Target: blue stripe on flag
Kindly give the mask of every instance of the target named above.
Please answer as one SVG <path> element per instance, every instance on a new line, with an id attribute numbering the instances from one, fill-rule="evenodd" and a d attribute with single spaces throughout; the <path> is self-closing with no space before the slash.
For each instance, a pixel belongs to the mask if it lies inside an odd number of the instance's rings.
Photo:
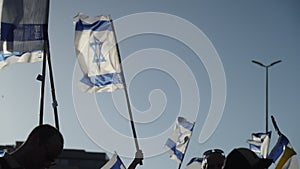
<path id="1" fill-rule="evenodd" d="M 187 166 L 195 162 L 200 163 L 202 163 L 203 159 L 204 158 L 195 157 L 191 159 L 187 165 Z"/>
<path id="2" fill-rule="evenodd" d="M 91 24 L 83 21 L 82 20 L 78 20 L 80 21 L 76 22 L 75 30 L 78 31 L 88 30 L 97 31 L 105 31 L 107 30 L 112 31 L 112 26 L 110 21 L 108 20 L 100 20 L 95 22 Z"/>
<path id="3" fill-rule="evenodd" d="M 249 146 L 250 150 L 255 151 L 260 151 L 261 147 L 261 146 L 256 145 L 252 144 L 249 144 Z"/>
<path id="4" fill-rule="evenodd" d="M 14 52 L 6 54 L 7 53 L 0 52 L 0 62 L 3 61 L 4 61 L 8 58 L 12 56 L 18 57 L 22 57 L 23 54 L 27 53 L 42 52 L 44 51 L 41 50 L 34 50 L 30 52 Z"/>
<path id="5" fill-rule="evenodd" d="M 48 24 L 18 24 L 17 26 L 14 24 L 9 23 L 5 23 L 1 22 L 1 41 L 10 41 L 8 42 L 15 41 L 28 41 L 43 40 L 47 40 L 48 38 L 47 32 L 48 26 Z"/>
<path id="6" fill-rule="evenodd" d="M 282 135 L 281 135 L 278 140 L 276 144 L 270 153 L 268 157 L 269 158 L 273 160 L 274 163 L 280 156 L 283 152 L 284 151 L 284 147 L 288 145 L 289 143 L 289 141 L 286 136 Z"/>
<path id="7" fill-rule="evenodd" d="M 194 124 L 189 122 L 184 118 L 182 117 L 178 117 L 178 124 L 188 130 L 192 131 L 194 126 Z"/>
<path id="8" fill-rule="evenodd" d="M 173 140 L 169 139 L 168 139 L 165 145 L 170 148 L 175 156 L 181 161 L 183 158 L 183 153 L 176 149 L 176 144 Z"/>
<path id="9" fill-rule="evenodd" d="M 120 169 L 123 164 L 122 163 L 121 158 L 120 160 L 119 156 L 117 156 L 117 159 L 113 166 L 112 165 L 111 169 Z"/>
<path id="10" fill-rule="evenodd" d="M 86 74 L 81 80 L 81 82 L 87 85 L 92 86 L 104 86 L 112 84 L 122 84 L 121 75 L 120 73 L 107 73 L 109 74 L 98 75 L 90 77 L 89 78 Z"/>

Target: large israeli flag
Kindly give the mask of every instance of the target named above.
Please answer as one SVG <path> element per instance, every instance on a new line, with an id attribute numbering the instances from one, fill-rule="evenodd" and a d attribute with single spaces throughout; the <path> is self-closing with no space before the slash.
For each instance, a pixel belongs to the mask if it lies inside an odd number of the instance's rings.
<path id="1" fill-rule="evenodd" d="M 119 156 L 115 153 L 112 157 L 101 169 L 126 169 L 126 168 L 123 163 Z"/>
<path id="2" fill-rule="evenodd" d="M 175 128 L 170 138 L 168 138 L 166 143 L 164 147 L 168 152 L 170 154 L 170 158 L 177 161 L 177 162 L 181 163 L 184 155 L 193 130 L 194 125 L 195 124 L 188 121 L 184 118 L 182 117 L 178 117 L 177 119 Z"/>
<path id="3" fill-rule="evenodd" d="M 81 81 L 81 89 L 87 92 L 111 92 L 115 90 L 123 87 L 121 71 L 118 51 L 116 46 L 115 37 L 110 16 L 104 16 L 90 17 L 83 14 L 78 14 L 74 19 L 76 25 L 75 28 L 75 48 L 79 64 L 84 76 Z"/>
<path id="4" fill-rule="evenodd" d="M 1 23 L 0 28 L 1 32 L 0 37 L 0 69 L 12 63 L 19 62 L 32 62 L 41 61 L 43 58 L 44 45 L 44 41 L 48 40 L 48 12 L 49 0 L 0 0 L 0 15 Z"/>

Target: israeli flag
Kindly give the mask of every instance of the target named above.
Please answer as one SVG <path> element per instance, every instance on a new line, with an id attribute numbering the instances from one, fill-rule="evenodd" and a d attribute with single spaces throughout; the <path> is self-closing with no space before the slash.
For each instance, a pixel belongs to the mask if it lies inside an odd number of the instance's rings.
<path id="1" fill-rule="evenodd" d="M 298 162 L 295 155 L 296 155 L 296 153 L 292 147 L 289 140 L 288 139 L 285 135 L 281 134 L 278 139 L 277 142 L 271 151 L 268 157 L 268 158 L 273 160 L 273 161 L 276 165 L 275 169 L 298 169 Z"/>
<path id="2" fill-rule="evenodd" d="M 0 0 L 0 28 L 1 32 L 0 37 L 0 69 L 13 63 L 18 62 L 34 62 L 43 60 L 43 54 L 45 43 L 48 39 L 48 18 L 49 0 Z"/>
<path id="3" fill-rule="evenodd" d="M 112 157 L 101 169 L 126 169 L 126 168 L 118 155 L 115 153 Z"/>
<path id="4" fill-rule="evenodd" d="M 118 89 L 123 88 L 122 77 L 118 51 L 116 46 L 115 37 L 110 16 L 104 16 L 90 17 L 83 14 L 79 14 L 74 18 L 75 26 L 75 48 L 78 62 L 83 73 L 83 77 L 81 81 L 81 89 L 87 92 L 93 93 L 96 92 L 111 92 Z"/>
<path id="5" fill-rule="evenodd" d="M 6 151 L 4 150 L 0 150 L 0 157 L 3 157 L 5 155 Z"/>
<path id="6" fill-rule="evenodd" d="M 182 117 L 178 117 L 176 123 L 176 125 L 174 131 L 170 137 L 167 141 L 164 147 L 168 152 L 170 154 L 170 158 L 177 161 L 177 162 L 181 163 L 183 159 L 184 154 L 192 133 L 194 125 L 195 124 L 188 121 L 184 118 Z"/>
<path id="7" fill-rule="evenodd" d="M 251 135 L 251 139 L 250 139 L 247 141 L 249 145 L 249 149 L 256 153 L 259 156 L 263 158 L 265 158 L 267 157 L 268 149 L 270 141 L 271 135 L 271 131 L 270 131 L 266 133 L 252 133 Z"/>

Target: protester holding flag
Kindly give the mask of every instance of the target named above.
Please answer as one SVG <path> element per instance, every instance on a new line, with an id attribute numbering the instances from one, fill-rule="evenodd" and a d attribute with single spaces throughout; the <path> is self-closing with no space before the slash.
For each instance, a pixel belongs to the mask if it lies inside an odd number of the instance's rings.
<path id="1" fill-rule="evenodd" d="M 142 165 L 141 151 L 139 146 L 132 113 L 131 108 L 129 96 L 127 89 L 123 69 L 122 71 L 121 59 L 114 29 L 113 22 L 110 16 L 102 15 L 94 17 L 88 16 L 80 13 L 74 18 L 75 26 L 75 49 L 78 61 L 81 69 L 84 75 L 81 81 L 81 89 L 86 92 L 92 93 L 101 92 L 112 92 L 118 89 L 124 88 L 130 120 L 132 131 L 137 152 L 139 155 L 139 164 Z"/>
<path id="2" fill-rule="evenodd" d="M 135 169 L 138 164 L 141 164 L 142 160 L 143 162 L 144 157 L 143 156 L 143 152 L 140 150 L 138 150 L 135 155 L 135 158 L 129 166 L 128 169 Z"/>

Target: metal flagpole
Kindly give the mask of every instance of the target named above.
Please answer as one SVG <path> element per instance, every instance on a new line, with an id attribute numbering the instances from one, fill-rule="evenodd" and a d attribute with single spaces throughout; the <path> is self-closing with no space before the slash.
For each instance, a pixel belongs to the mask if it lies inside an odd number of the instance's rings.
<path id="1" fill-rule="evenodd" d="M 47 47 L 48 51 L 47 53 L 48 65 L 49 71 L 50 83 L 52 98 L 52 106 L 54 111 L 55 125 L 58 130 L 59 130 L 59 127 L 58 112 L 57 108 L 58 104 L 56 98 L 54 83 L 54 81 L 52 67 L 50 53 L 50 48 L 49 39 L 47 42 Z"/>
<path id="2" fill-rule="evenodd" d="M 42 75 L 39 74 L 36 79 L 40 81 L 41 81 L 40 98 L 40 112 L 39 121 L 39 125 L 42 125 L 43 123 L 44 107 L 45 83 L 46 72 L 47 52 L 48 54 L 47 46 L 48 48 L 47 41 L 49 40 L 45 40 L 44 39 L 43 52 L 43 56 L 42 71 Z M 49 12 L 50 4 L 49 0 L 46 1 L 47 5 L 46 12 L 46 16 L 45 20 L 47 21 L 48 24 L 49 16 Z M 47 39 L 48 39 L 48 28 L 47 26 L 47 30 L 46 34 L 43 35 L 47 37 Z"/>
<path id="3" fill-rule="evenodd" d="M 59 130 L 59 128 L 58 113 L 57 108 L 58 104 L 56 99 L 54 83 L 53 73 L 52 69 L 51 58 L 50 52 L 49 35 L 46 41 L 45 40 L 46 48 L 48 65 L 49 73 L 50 83 L 52 98 L 52 105 L 54 113 L 55 125 L 58 130 Z M 47 20 L 49 20 L 50 3 L 50 0 L 48 0 L 47 3 Z"/>
<path id="4" fill-rule="evenodd" d="M 113 23 L 113 21 L 109 15 L 110 19 L 110 20 L 112 27 L 112 28 L 114 35 L 115 42 L 116 48 L 118 54 L 120 66 L 122 82 L 123 82 L 125 95 L 127 104 L 128 111 L 130 118 L 130 122 L 133 135 L 136 149 L 136 151 L 140 151 L 139 145 L 138 143 L 137 136 L 135 128 L 135 126 L 131 109 L 131 106 L 129 96 L 125 79 L 123 68 L 121 62 L 121 58 L 119 48 L 117 41 L 116 35 L 115 33 L 115 29 Z M 141 160 L 140 165 L 142 165 L 142 161 Z"/>
<path id="5" fill-rule="evenodd" d="M 39 125 L 41 125 L 43 124 L 44 106 L 45 85 L 46 69 L 47 64 L 46 63 L 48 59 L 48 64 L 50 79 L 51 90 L 53 103 L 52 102 L 52 106 L 54 110 L 55 125 L 57 129 L 59 129 L 59 125 L 57 107 L 58 104 L 57 104 L 55 92 L 53 75 L 52 66 L 50 56 L 50 48 L 48 32 L 48 27 L 47 30 L 47 34 L 44 36 L 47 36 L 47 38 L 44 42 L 44 51 L 43 58 L 42 71 L 42 75 L 38 75 L 37 80 L 39 80 L 42 82 L 41 87 L 40 109 L 40 114 Z M 46 2 L 47 4 L 46 19 L 48 24 L 49 17 L 50 0 L 49 2 L 49 0 Z"/>
<path id="6" fill-rule="evenodd" d="M 37 78 L 37 80 L 41 81 L 40 98 L 40 112 L 39 121 L 39 125 L 42 125 L 43 123 L 43 118 L 44 102 L 44 96 L 45 84 L 46 68 L 46 42 L 44 42 L 44 49 L 43 56 L 42 71 L 42 75 L 39 74 Z"/>

